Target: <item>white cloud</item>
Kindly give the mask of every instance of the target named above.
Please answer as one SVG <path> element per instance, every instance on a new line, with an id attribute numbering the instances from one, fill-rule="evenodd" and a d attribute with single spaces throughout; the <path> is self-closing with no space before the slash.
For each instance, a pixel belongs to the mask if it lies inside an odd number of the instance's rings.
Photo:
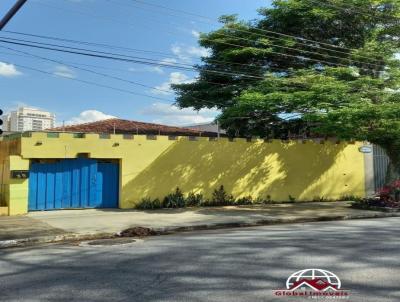
<path id="1" fill-rule="evenodd" d="M 177 126 L 198 124 L 203 123 L 208 123 L 214 121 L 215 117 L 221 112 L 215 109 L 204 109 L 197 111 L 191 108 L 187 108 L 181 109 L 176 106 L 169 104 L 159 102 L 155 103 L 141 111 L 141 113 L 146 115 L 155 116 L 155 119 L 151 122 L 169 125 L 177 125 Z"/>
<path id="2" fill-rule="evenodd" d="M 210 56 L 210 53 L 208 49 L 201 47 L 197 47 L 191 46 L 186 49 L 186 52 L 190 55 L 196 57 L 206 57 Z"/>
<path id="3" fill-rule="evenodd" d="M 163 68 L 165 65 L 167 66 L 169 65 L 174 66 L 174 64 L 178 62 L 178 60 L 173 58 L 165 58 L 161 60 L 156 63 L 164 65 L 164 66 L 156 66 L 146 67 L 141 71 L 145 71 L 160 74 L 164 74 L 165 72 Z M 140 71 L 140 69 L 130 68 L 128 69 L 131 71 Z"/>
<path id="4" fill-rule="evenodd" d="M 79 116 L 71 118 L 71 119 L 65 122 L 66 125 L 77 124 L 93 122 L 108 119 L 115 118 L 115 116 L 109 115 L 97 110 L 87 110 L 80 113 Z"/>
<path id="5" fill-rule="evenodd" d="M 186 75 L 180 72 L 173 72 L 171 73 L 170 73 L 168 81 L 165 82 L 155 87 L 157 89 L 153 89 L 150 91 L 154 94 L 163 95 L 169 95 L 173 93 L 173 91 L 171 91 L 171 84 L 178 84 L 191 83 L 195 80 L 190 78 Z"/>
<path id="6" fill-rule="evenodd" d="M 170 65 L 177 63 L 177 60 L 173 58 L 166 58 L 162 60 L 161 59 L 160 63 Z"/>
<path id="7" fill-rule="evenodd" d="M 192 30 L 191 33 L 195 38 L 199 38 L 200 37 L 200 33 L 198 31 L 194 30 Z"/>
<path id="8" fill-rule="evenodd" d="M 59 66 L 55 66 L 53 73 L 54 75 L 67 78 L 76 78 L 76 75 L 74 71 L 68 67 L 63 65 L 57 65 Z"/>
<path id="9" fill-rule="evenodd" d="M 192 62 L 192 58 L 206 57 L 210 55 L 210 51 L 207 49 L 202 47 L 183 45 L 185 44 L 173 44 L 171 48 L 172 53 L 174 53 L 181 61 L 186 62 Z"/>
<path id="10" fill-rule="evenodd" d="M 147 67 L 146 69 L 147 71 L 159 74 L 164 74 L 164 70 L 159 66 L 156 66 L 152 67 Z"/>
<path id="11" fill-rule="evenodd" d="M 23 74 L 19 71 L 18 71 L 14 64 L 8 64 L 0 61 L 0 76 L 7 77 L 13 77 Z"/>

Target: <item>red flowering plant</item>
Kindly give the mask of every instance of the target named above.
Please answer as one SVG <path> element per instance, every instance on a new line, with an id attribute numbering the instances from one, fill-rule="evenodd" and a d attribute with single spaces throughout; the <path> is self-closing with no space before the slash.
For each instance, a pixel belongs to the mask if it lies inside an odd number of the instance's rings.
<path id="1" fill-rule="evenodd" d="M 393 209 L 400 210 L 400 180 L 396 180 L 378 190 L 378 191 L 374 197 L 360 200 L 353 203 L 352 206 L 356 208 L 367 209 L 374 209 L 380 208 L 385 209 L 389 208 Z"/>
<path id="2" fill-rule="evenodd" d="M 400 180 L 396 180 L 391 183 L 387 185 L 386 185 L 379 190 L 378 191 L 376 196 L 373 200 L 369 200 L 370 205 L 384 207 L 400 208 Z"/>

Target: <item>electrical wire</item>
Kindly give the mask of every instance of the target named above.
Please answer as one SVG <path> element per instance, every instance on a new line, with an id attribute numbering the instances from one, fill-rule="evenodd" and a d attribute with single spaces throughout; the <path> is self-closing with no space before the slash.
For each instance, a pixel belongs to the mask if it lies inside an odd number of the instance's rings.
<path id="1" fill-rule="evenodd" d="M 121 54 L 110 53 L 90 50 L 79 48 L 69 47 L 46 43 L 27 41 L 29 43 L 34 43 L 66 48 L 79 50 L 80 51 L 61 49 L 57 49 L 53 47 L 49 47 L 24 43 L 15 42 L 16 39 L 11 39 L 15 41 L 10 41 L 4 40 L 3 41 L 4 37 L 0 42 L 14 44 L 23 46 L 39 48 L 43 49 L 63 52 L 84 55 L 101 58 L 115 59 L 128 62 L 145 64 L 155 66 L 179 69 L 189 71 L 193 70 L 198 72 L 198 69 L 194 68 L 190 65 L 181 63 L 175 64 L 162 63 L 153 59 L 129 56 Z M 323 60 L 314 59 L 306 57 L 299 56 L 273 51 L 268 51 L 268 53 L 276 54 L 281 56 L 290 57 L 302 60 L 307 61 L 315 62 L 319 64 L 324 63 L 330 65 L 344 67 L 350 67 L 346 65 Z M 262 78 L 262 77 L 249 74 L 241 73 L 234 73 L 227 71 L 221 71 L 206 69 L 202 68 L 204 72 L 225 74 L 226 75 L 239 75 L 243 77 L 256 78 Z M 233 46 L 237 47 L 246 48 L 246 46 L 229 43 L 223 43 Z M 373 71 L 377 71 L 366 68 L 358 67 L 360 70 Z M 93 52 L 95 53 L 82 53 L 82 51 Z M 122 56 L 123 58 L 119 57 L 115 57 L 115 55 Z M 27 40 L 21 40 L 24 42 Z M 130 59 L 127 58 L 134 58 Z"/>
<path id="2" fill-rule="evenodd" d="M 293 38 L 299 41 L 303 44 L 310 47 L 314 47 L 326 50 L 338 52 L 335 50 L 319 47 L 318 45 L 323 45 L 335 48 L 336 49 L 342 49 L 348 51 L 356 51 L 356 49 L 349 48 L 328 43 L 308 39 L 298 36 L 286 34 L 270 30 L 262 29 L 258 28 L 254 28 L 254 30 L 265 33 L 273 34 L 287 38 Z M 177 11 L 185 14 L 192 15 L 192 13 L 185 11 L 173 9 L 163 5 L 160 5 L 139 0 L 130 0 L 133 2 L 140 3 L 145 5 L 157 7 L 172 11 Z M 207 24 L 215 25 L 217 21 L 207 17 L 195 14 L 196 15 L 206 20 L 208 20 Z M 240 29 L 230 28 L 237 31 L 250 34 L 254 34 L 256 33 L 246 30 L 242 30 Z M 372 60 L 380 62 L 378 60 L 372 58 L 360 55 L 357 56 Z M 314 43 L 314 45 L 306 44 L 303 42 L 305 41 Z M 349 54 L 346 52 L 339 52 L 345 54 Z M 271 38 L 273 37 L 268 37 Z"/>

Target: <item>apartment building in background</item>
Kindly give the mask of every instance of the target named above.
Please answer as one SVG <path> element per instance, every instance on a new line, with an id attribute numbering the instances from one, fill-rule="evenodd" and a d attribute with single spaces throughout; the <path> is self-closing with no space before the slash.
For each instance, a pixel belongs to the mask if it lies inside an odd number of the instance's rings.
<path id="1" fill-rule="evenodd" d="M 40 131 L 51 128 L 55 127 L 55 114 L 50 112 L 28 107 L 19 107 L 17 110 L 13 111 L 6 115 L 4 117 L 3 131 L 13 132 L 34 131 Z"/>

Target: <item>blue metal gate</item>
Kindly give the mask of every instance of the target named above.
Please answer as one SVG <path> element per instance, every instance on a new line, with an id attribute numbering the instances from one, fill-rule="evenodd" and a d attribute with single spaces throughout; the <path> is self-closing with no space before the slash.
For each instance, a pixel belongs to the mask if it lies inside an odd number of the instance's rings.
<path id="1" fill-rule="evenodd" d="M 53 163 L 32 163 L 31 166 L 29 180 L 29 211 L 40 210 L 64 209 L 73 208 L 118 208 L 119 174 L 118 164 L 112 163 L 99 162 L 95 159 L 79 159 L 63 160 Z"/>

